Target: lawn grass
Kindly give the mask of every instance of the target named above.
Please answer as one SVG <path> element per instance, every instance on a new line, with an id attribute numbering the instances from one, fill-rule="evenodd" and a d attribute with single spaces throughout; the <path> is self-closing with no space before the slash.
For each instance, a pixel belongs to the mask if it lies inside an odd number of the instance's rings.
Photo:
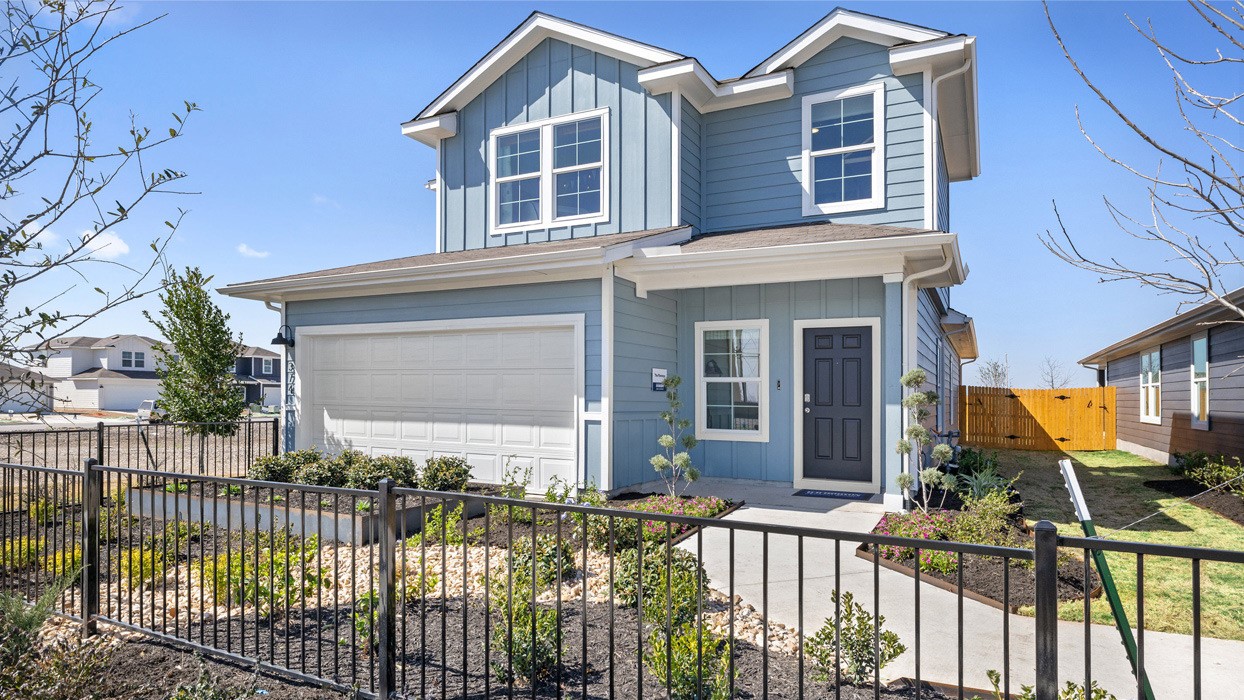
<path id="1" fill-rule="evenodd" d="M 1019 476 L 1016 486 L 1024 500 L 1026 517 L 1031 524 L 1043 519 L 1052 521 L 1063 535 L 1082 535 L 1056 462 L 1063 457 L 1071 457 L 1099 535 L 1109 539 L 1238 550 L 1244 550 L 1244 528 L 1228 519 L 1144 485 L 1146 481 L 1177 478 L 1164 466 L 1122 451 L 1056 453 L 999 450 L 1000 471 L 1009 477 Z M 1145 629 L 1187 634 L 1192 632 L 1191 561 L 1147 556 L 1144 560 Z M 1244 640 L 1244 607 L 1239 600 L 1244 587 L 1244 565 L 1206 563 L 1202 564 L 1202 634 L 1216 638 Z M 1110 553 L 1106 555 L 1132 626 L 1136 625 L 1137 557 L 1129 554 Z M 1091 617 L 1095 623 L 1114 624 L 1105 597 L 1093 601 Z M 1071 602 L 1060 606 L 1060 619 L 1083 621 L 1083 602 Z M 1118 529 L 1166 507 L 1166 511 L 1126 530 Z"/>

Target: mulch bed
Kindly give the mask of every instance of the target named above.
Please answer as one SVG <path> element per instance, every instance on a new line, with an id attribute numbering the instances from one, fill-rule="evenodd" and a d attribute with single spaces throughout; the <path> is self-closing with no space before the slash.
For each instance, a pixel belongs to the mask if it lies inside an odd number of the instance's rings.
<path id="1" fill-rule="evenodd" d="M 1191 503 L 1222 516 L 1240 525 L 1244 525 L 1244 497 L 1221 489 L 1196 498 Z M 1189 498 L 1207 490 L 1203 485 L 1190 479 L 1183 478 L 1179 479 L 1164 479 L 1145 481 L 1143 486 L 1180 498 Z"/>

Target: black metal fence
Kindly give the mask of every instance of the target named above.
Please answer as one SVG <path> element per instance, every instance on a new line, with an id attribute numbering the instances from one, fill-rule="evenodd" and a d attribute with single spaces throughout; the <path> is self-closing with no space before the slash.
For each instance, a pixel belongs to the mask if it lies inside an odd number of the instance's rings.
<path id="1" fill-rule="evenodd" d="M 280 426 L 278 418 L 227 422 L 165 422 L 99 423 L 89 428 L 55 428 L 0 431 L 0 460 L 10 463 L 77 471 L 85 459 L 94 458 L 98 463 L 133 468 L 181 472 L 217 476 L 244 476 L 248 467 L 259 456 L 279 453 Z"/>
<path id="2" fill-rule="evenodd" d="M 1058 619 L 1059 562 L 1071 551 L 1107 550 L 1137 556 L 1139 668 L 1192 668 L 1187 697 L 1202 698 L 1201 562 L 1244 564 L 1244 553 L 1059 536 L 1047 521 L 1037 525 L 1034 549 L 989 546 L 511 499 L 474 492 L 452 493 L 396 488 L 386 481 L 373 491 L 318 487 L 97 465 L 93 460 L 78 470 L 0 464 L 0 574 L 3 590 L 34 598 L 68 573 L 82 571 L 61 597 L 57 609 L 93 633 L 97 624 L 109 624 L 325 686 L 376 697 L 791 698 L 975 697 L 966 678 L 980 668 L 997 669 L 1005 697 L 1034 678 L 1038 700 L 1055 700 L 1062 680 L 1094 686 L 1093 665 L 1121 660 L 1092 658 L 1091 592 L 1085 589 L 1083 672 L 1059 678 L 1071 659 L 1058 651 L 1075 638 Z M 1194 578 L 1192 651 L 1184 657 L 1146 656 L 1144 562 L 1152 557 L 1191 561 Z M 880 555 L 857 573 L 843 574 L 843 562 L 859 544 L 876 556 L 884 546 L 943 553 L 959 562 L 957 584 L 947 591 L 930 587 L 917 569 L 913 581 L 883 591 Z M 995 561 L 1005 583 L 1002 607 L 990 627 L 965 622 L 964 556 Z M 914 634 L 903 634 L 910 680 L 905 691 L 882 685 L 887 626 L 914 622 Z M 1035 588 L 1035 619 L 1012 613 L 1015 561 L 1033 563 L 1026 572 Z M 808 619 L 811 608 L 825 609 L 828 591 L 856 592 L 865 624 L 834 594 L 829 619 Z M 964 658 L 965 642 L 985 636 L 990 658 Z M 22 478 L 38 482 L 35 499 L 8 488 Z M 1235 686 L 1206 688 L 1204 697 L 1227 697 Z"/>

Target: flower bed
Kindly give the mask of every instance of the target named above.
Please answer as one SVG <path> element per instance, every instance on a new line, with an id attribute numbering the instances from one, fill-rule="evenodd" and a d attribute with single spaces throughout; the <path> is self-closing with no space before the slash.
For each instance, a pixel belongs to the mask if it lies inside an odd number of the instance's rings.
<path id="1" fill-rule="evenodd" d="M 662 494 L 650 494 L 628 499 L 624 497 L 606 504 L 617 509 L 641 512 L 704 518 L 714 518 L 723 516 L 743 505 L 730 500 L 711 496 L 679 497 Z M 681 541 L 695 529 L 689 525 L 659 521 L 643 521 L 642 529 L 644 541 L 663 543 L 668 535 L 675 542 Z"/>

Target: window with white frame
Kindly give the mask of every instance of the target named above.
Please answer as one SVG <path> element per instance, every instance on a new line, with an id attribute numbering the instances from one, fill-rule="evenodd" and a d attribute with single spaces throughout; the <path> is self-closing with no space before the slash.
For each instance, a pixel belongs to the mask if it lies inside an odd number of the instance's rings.
<path id="1" fill-rule="evenodd" d="M 262 373 L 268 375 L 273 374 L 273 360 L 270 358 L 263 358 L 262 363 Z"/>
<path id="2" fill-rule="evenodd" d="M 490 210 L 491 230 L 494 234 L 537 227 L 589 223 L 608 219 L 608 109 L 601 109 L 497 129 L 491 132 L 491 189 L 494 201 Z"/>
<path id="3" fill-rule="evenodd" d="M 884 111 L 885 83 L 873 83 L 843 90 L 804 96 L 802 111 L 802 156 L 803 212 L 805 216 L 880 208 L 884 205 Z"/>
<path id="4" fill-rule="evenodd" d="M 1209 415 L 1209 366 L 1209 349 L 1208 334 L 1203 332 L 1192 337 L 1191 344 L 1191 402 L 1192 424 L 1194 428 L 1204 429 L 1208 428 Z"/>
<path id="5" fill-rule="evenodd" d="M 1161 355 L 1160 348 L 1154 348 L 1140 354 L 1140 421 L 1160 424 L 1161 414 Z"/>
<path id="6" fill-rule="evenodd" d="M 696 381 L 696 438 L 743 441 L 766 441 L 768 437 L 768 392 L 767 385 L 768 363 L 768 320 L 699 322 L 695 324 Z"/>
<path id="7" fill-rule="evenodd" d="M 122 351 L 122 368 L 143 368 L 145 365 L 145 352 Z"/>

